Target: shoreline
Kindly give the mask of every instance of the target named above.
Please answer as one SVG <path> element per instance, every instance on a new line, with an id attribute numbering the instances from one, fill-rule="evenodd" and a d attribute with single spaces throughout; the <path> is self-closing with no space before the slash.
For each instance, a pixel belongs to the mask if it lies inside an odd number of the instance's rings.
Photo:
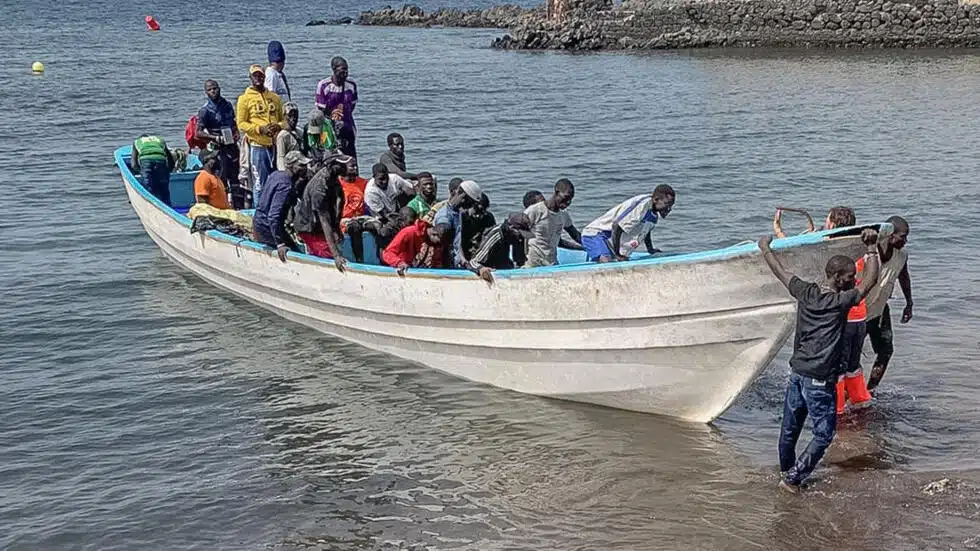
<path id="1" fill-rule="evenodd" d="M 827 49 L 856 48 L 980 48 L 980 5 L 956 0 L 933 0 L 906 2 L 879 0 L 727 0 L 699 1 L 627 0 L 615 6 L 610 0 L 547 0 L 546 4 L 533 9 L 507 5 L 481 10 L 440 9 L 429 13 L 414 5 L 363 12 L 356 18 L 311 21 L 306 25 L 355 24 L 369 26 L 497 28 L 507 33 L 491 41 L 491 48 L 511 50 L 616 51 L 709 48 L 804 48 Z"/>

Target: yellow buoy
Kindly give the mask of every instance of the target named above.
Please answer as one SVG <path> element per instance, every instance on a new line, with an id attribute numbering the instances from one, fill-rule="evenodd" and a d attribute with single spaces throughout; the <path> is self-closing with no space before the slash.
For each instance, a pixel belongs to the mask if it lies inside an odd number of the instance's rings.
<path id="1" fill-rule="evenodd" d="M 44 64 L 38 61 L 37 61 L 32 64 L 32 72 L 35 74 L 40 74 L 44 72 L 45 68 Z"/>

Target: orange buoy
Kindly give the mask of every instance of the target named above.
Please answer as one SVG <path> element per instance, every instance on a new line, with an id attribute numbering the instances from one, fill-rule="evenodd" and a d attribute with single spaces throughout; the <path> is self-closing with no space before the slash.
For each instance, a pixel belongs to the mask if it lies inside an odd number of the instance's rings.
<path id="1" fill-rule="evenodd" d="M 147 26 L 147 30 L 152 31 L 160 31 L 160 25 L 152 16 L 148 15 L 144 17 Z"/>

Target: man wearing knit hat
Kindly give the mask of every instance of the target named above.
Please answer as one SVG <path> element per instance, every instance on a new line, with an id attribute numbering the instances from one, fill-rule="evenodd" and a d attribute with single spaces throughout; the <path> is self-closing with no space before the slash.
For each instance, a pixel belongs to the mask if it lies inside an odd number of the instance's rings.
<path id="1" fill-rule="evenodd" d="M 453 233 L 452 247 L 445 249 L 448 257 L 443 265 L 447 267 L 467 268 L 468 264 L 463 254 L 462 245 L 462 212 L 477 205 L 483 196 L 482 190 L 476 182 L 471 180 L 464 180 L 456 191 L 449 199 L 436 213 L 434 217 L 434 224 L 446 224 Z"/>
<path id="2" fill-rule="evenodd" d="M 283 45 L 278 41 L 270 41 L 268 45 L 268 55 L 269 65 L 265 72 L 265 87 L 279 96 L 284 104 L 291 101 L 290 92 L 287 79 L 283 72 L 285 61 L 285 51 Z"/>

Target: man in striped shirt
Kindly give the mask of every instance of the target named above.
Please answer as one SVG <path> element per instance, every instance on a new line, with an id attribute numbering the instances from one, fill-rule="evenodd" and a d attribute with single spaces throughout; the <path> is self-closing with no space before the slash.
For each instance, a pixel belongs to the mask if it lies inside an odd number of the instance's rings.
<path id="1" fill-rule="evenodd" d="M 652 194 L 642 195 L 631 198 L 614 207 L 588 225 L 582 232 L 582 243 L 587 253 L 587 260 L 600 263 L 626 260 L 642 241 L 651 255 L 661 251 L 653 247 L 650 234 L 660 218 L 667 217 L 675 203 L 675 193 L 671 186 L 663 184 L 656 187 Z"/>
<path id="2" fill-rule="evenodd" d="M 512 214 L 502 223 L 487 231 L 479 248 L 474 252 L 469 261 L 469 268 L 482 279 L 489 283 L 493 282 L 492 270 L 501 269 L 511 269 L 522 266 L 525 260 L 525 242 L 532 237 L 530 218 L 522 212 Z"/>

